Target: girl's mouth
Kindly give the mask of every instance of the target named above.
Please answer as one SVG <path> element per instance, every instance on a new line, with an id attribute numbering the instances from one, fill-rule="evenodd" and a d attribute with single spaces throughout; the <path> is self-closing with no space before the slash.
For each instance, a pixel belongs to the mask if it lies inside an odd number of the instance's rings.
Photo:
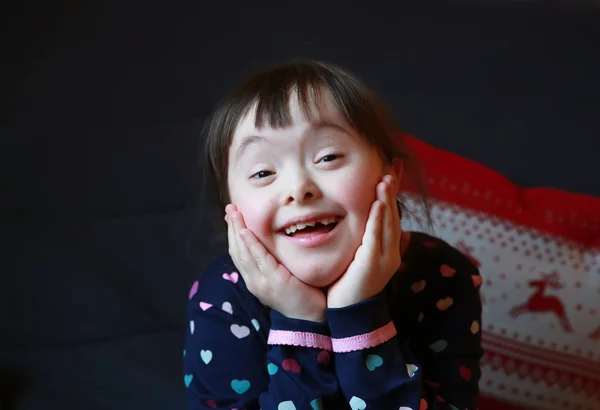
<path id="1" fill-rule="evenodd" d="M 284 229 L 285 234 L 288 236 L 293 236 L 312 235 L 322 233 L 326 233 L 332 231 L 335 227 L 340 219 L 341 218 L 336 216 L 332 216 L 294 224 L 289 226 Z"/>
<path id="2" fill-rule="evenodd" d="M 310 248 L 321 246 L 331 241 L 336 236 L 339 231 L 339 227 L 343 220 L 343 217 L 335 217 L 328 220 L 314 221 L 314 222 L 298 224 L 288 227 L 281 233 L 285 238 L 290 240 L 298 246 Z"/>

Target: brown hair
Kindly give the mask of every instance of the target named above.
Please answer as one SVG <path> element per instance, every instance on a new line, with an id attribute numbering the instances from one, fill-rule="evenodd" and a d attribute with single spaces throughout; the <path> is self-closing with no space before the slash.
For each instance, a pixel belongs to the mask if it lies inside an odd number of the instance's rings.
<path id="1" fill-rule="evenodd" d="M 333 64 L 308 60 L 294 60 L 257 73 L 251 77 L 236 91 L 225 99 L 210 118 L 204 130 L 205 146 L 204 155 L 205 175 L 208 185 L 216 191 L 222 210 L 229 200 L 227 177 L 229 148 L 238 123 L 256 105 L 254 124 L 258 128 L 267 125 L 273 129 L 290 125 L 289 98 L 296 91 L 301 109 L 305 115 L 309 117 L 313 102 L 320 102 L 321 91 L 329 92 L 337 107 L 348 123 L 352 127 L 371 144 L 377 148 L 385 161 L 390 162 L 396 157 L 405 161 L 412 160 L 394 117 L 380 98 L 359 79 L 347 71 Z M 417 175 L 410 177 L 417 186 L 422 186 Z M 417 168 L 404 166 L 406 170 Z"/>

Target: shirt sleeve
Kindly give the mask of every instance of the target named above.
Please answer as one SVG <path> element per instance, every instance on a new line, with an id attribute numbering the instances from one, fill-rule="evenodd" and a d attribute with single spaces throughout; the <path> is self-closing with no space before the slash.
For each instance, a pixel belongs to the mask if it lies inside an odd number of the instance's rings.
<path id="1" fill-rule="evenodd" d="M 222 278 L 194 284 L 196 292 L 189 302 L 188 311 L 189 326 L 186 337 L 184 355 L 184 381 L 187 388 L 190 410 L 221 409 L 304 410 L 327 409 L 327 399 L 340 389 L 336 379 L 331 354 L 331 341 L 327 324 L 290 319 L 276 312 L 265 313 L 256 299 L 246 289 L 241 278 L 236 274 L 224 274 Z"/>
<path id="2" fill-rule="evenodd" d="M 479 362 L 482 352 L 479 331 L 481 320 L 481 307 L 478 289 L 480 282 L 477 269 L 467 262 L 462 265 L 446 269 L 437 265 L 438 271 L 433 274 L 441 275 L 441 279 L 451 281 L 445 286 L 439 287 L 440 291 L 428 296 L 431 300 L 431 308 L 419 315 L 419 321 L 428 328 L 417 332 L 418 340 L 410 341 L 411 346 L 425 345 L 427 352 L 419 354 L 420 362 L 416 358 L 401 333 L 404 329 L 396 329 L 385 292 L 355 305 L 338 309 L 328 309 L 326 313 L 331 331 L 333 349 L 336 362 L 336 373 L 342 390 L 352 409 L 449 410 L 476 409 L 480 371 Z M 402 309 L 402 304 L 409 301 L 397 301 L 395 308 Z"/>
<path id="3" fill-rule="evenodd" d="M 418 364 L 407 349 L 398 342 L 396 329 L 390 315 L 384 292 L 372 298 L 345 308 L 328 309 L 326 313 L 332 336 L 332 343 L 336 364 L 336 372 L 342 391 L 352 409 L 386 409 L 419 410 L 422 391 L 421 385 L 422 379 Z"/>

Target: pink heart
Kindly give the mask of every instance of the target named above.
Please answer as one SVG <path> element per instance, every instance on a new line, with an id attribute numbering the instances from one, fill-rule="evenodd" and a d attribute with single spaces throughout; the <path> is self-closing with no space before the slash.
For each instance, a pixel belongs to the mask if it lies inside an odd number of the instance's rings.
<path id="1" fill-rule="evenodd" d="M 443 277 L 449 278 L 453 276 L 456 272 L 456 270 L 445 264 L 440 267 L 440 272 Z"/>
<path id="2" fill-rule="evenodd" d="M 479 287 L 481 285 L 482 281 L 482 280 L 481 276 L 476 275 L 472 275 L 472 280 L 475 287 Z"/>
<path id="3" fill-rule="evenodd" d="M 239 276 L 237 272 L 232 272 L 231 274 L 225 273 L 223 273 L 222 278 L 233 283 L 236 284 L 239 278 Z"/>
<path id="4" fill-rule="evenodd" d="M 426 380 L 425 379 L 425 383 L 426 383 L 431 386 L 437 388 L 439 388 L 441 385 L 438 383 Z"/>
<path id="5" fill-rule="evenodd" d="M 291 371 L 293 373 L 300 373 L 300 366 L 295 359 L 284 359 L 282 363 L 282 368 L 287 371 Z"/>
<path id="6" fill-rule="evenodd" d="M 424 240 L 421 242 L 424 247 L 431 249 L 436 247 L 436 241 L 432 240 Z"/>
<path id="7" fill-rule="evenodd" d="M 453 304 L 453 299 L 450 297 L 446 297 L 448 298 L 438 300 L 436 304 L 437 308 L 441 311 L 444 311 L 451 307 Z"/>
<path id="8" fill-rule="evenodd" d="M 189 292 L 189 299 L 191 300 L 195 294 L 196 294 L 198 290 L 199 282 L 197 281 L 195 281 L 192 286 Z"/>
<path id="9" fill-rule="evenodd" d="M 469 380 L 471 379 L 472 375 L 472 371 L 464 366 L 462 366 L 459 368 L 459 372 L 462 378 L 468 381 Z"/>
<path id="10" fill-rule="evenodd" d="M 324 350 L 320 351 L 317 357 L 317 362 L 320 364 L 328 364 L 330 361 L 330 355 L 328 351 Z"/>
<path id="11" fill-rule="evenodd" d="M 422 281 L 417 281 L 412 284 L 411 289 L 413 293 L 418 293 L 424 290 L 426 286 L 426 281 L 424 280 L 420 280 Z"/>
<path id="12" fill-rule="evenodd" d="M 199 305 L 203 311 L 205 311 L 212 307 L 212 304 L 211 304 L 204 302 L 200 302 Z"/>

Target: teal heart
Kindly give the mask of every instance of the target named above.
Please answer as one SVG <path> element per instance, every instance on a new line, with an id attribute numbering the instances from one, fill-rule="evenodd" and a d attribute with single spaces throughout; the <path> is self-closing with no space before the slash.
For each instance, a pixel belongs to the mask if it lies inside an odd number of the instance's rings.
<path id="1" fill-rule="evenodd" d="M 258 331 L 260 330 L 260 324 L 257 319 L 252 319 L 251 322 L 257 332 Z"/>
<path id="2" fill-rule="evenodd" d="M 460 410 L 458 408 L 454 406 L 449 404 L 449 405 L 451 409 L 452 410 Z"/>
<path id="3" fill-rule="evenodd" d="M 183 357 L 187 356 L 186 355 L 186 350 L 183 350 Z"/>
<path id="4" fill-rule="evenodd" d="M 248 380 L 241 380 L 233 379 L 231 382 L 231 387 L 236 393 L 241 394 L 245 393 L 249 389 L 251 384 Z"/>
<path id="5" fill-rule="evenodd" d="M 353 396 L 349 402 L 350 406 L 352 410 L 365 410 L 367 406 L 364 400 L 358 397 L 354 396 Z"/>
<path id="6" fill-rule="evenodd" d="M 296 408 L 293 402 L 291 401 L 283 401 L 285 402 L 280 402 L 277 408 L 279 410 L 296 410 Z"/>
<path id="7" fill-rule="evenodd" d="M 441 339 L 433 343 L 429 346 L 431 350 L 437 353 L 444 351 L 447 347 L 448 346 L 448 342 L 445 340 Z"/>
<path id="8" fill-rule="evenodd" d="M 269 363 L 267 367 L 268 373 L 272 376 L 276 374 L 278 370 L 278 366 L 273 363 Z"/>
<path id="9" fill-rule="evenodd" d="M 366 367 L 367 367 L 369 371 L 373 371 L 377 368 L 381 366 L 383 364 L 383 360 L 380 356 L 371 354 L 367 356 L 366 361 Z"/>
<path id="10" fill-rule="evenodd" d="M 191 374 L 187 375 L 184 375 L 184 382 L 187 388 L 190 385 L 193 379 L 193 375 Z"/>
<path id="11" fill-rule="evenodd" d="M 313 409 L 314 410 L 323 410 L 323 402 L 321 398 L 318 398 L 311 401 L 310 404 Z"/>

